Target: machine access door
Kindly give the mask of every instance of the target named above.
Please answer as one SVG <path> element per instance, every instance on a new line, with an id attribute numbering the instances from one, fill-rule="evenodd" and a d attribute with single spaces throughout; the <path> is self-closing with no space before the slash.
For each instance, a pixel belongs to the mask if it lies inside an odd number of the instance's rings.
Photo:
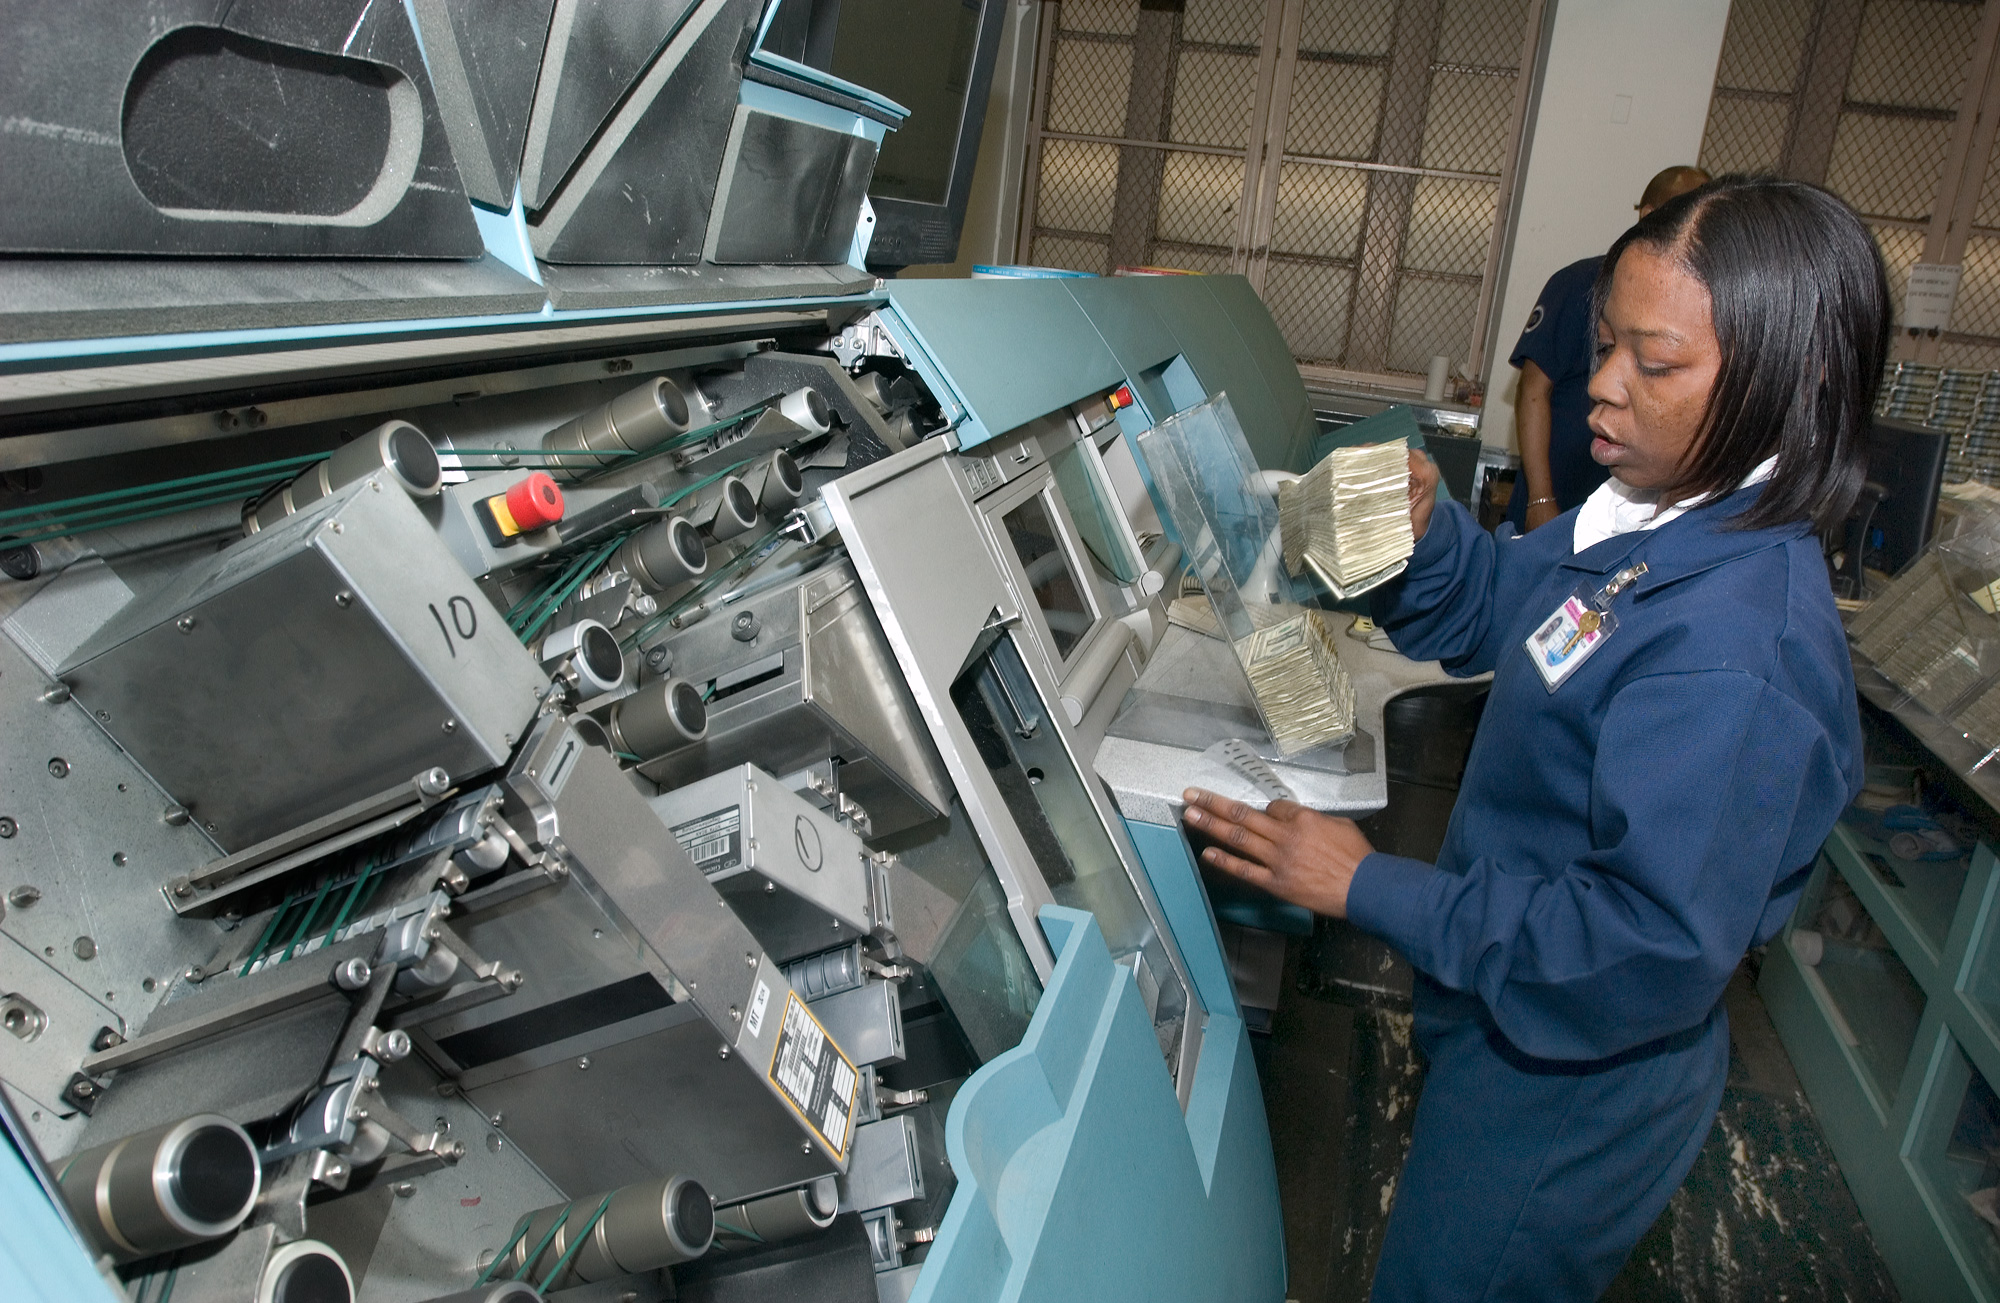
<path id="1" fill-rule="evenodd" d="M 1020 563 L 993 535 L 962 460 L 933 440 L 829 485 L 824 495 L 957 789 L 1009 895 L 1010 909 L 1030 953 L 1043 963 L 1049 952 L 1035 916 L 1043 903 L 1085 908 L 1097 917 L 1113 954 L 1135 972 L 1183 1105 L 1190 1088 L 1205 1016 L 1135 854 L 1104 791 L 1077 753 L 1035 628 L 1023 628 L 1026 603 L 1010 580 Z M 1055 512 L 1050 527 L 1067 528 L 1067 516 Z M 1064 538 L 1064 553 L 1073 556 L 1077 540 Z"/>

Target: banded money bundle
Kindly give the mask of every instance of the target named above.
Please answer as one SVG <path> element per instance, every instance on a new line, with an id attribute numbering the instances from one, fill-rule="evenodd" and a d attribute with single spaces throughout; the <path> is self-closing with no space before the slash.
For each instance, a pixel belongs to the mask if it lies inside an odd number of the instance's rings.
<path id="1" fill-rule="evenodd" d="M 1364 592 L 1401 572 L 1415 546 L 1409 516 L 1407 448 L 1402 442 L 1335 448 L 1301 479 L 1281 485 L 1278 496 L 1280 530 L 1284 562 L 1294 577 L 1309 570 L 1339 598 Z"/>
<path id="2" fill-rule="evenodd" d="M 1332 628 L 1321 611 L 1305 610 L 1242 641 L 1236 647 L 1258 704 L 1280 752 L 1288 756 L 1348 737 L 1354 731 L 1354 688 L 1335 650 Z"/>

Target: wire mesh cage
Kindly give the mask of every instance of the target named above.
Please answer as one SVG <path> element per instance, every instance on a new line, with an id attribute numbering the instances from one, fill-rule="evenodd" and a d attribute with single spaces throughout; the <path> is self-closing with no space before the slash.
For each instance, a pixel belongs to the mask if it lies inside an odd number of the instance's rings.
<path id="1" fill-rule="evenodd" d="M 1519 77 L 1533 0 L 1293 0 L 1290 5 L 1191 0 L 1178 13 L 1125 0 L 1062 0 L 1046 40 L 1037 154 L 1021 252 L 1035 263 L 1105 274 L 1131 263 L 1250 275 L 1299 361 L 1363 370 L 1423 374 L 1436 353 L 1470 361 L 1491 269 L 1500 184 L 1519 130 Z M 1274 27 L 1298 23 L 1295 49 Z"/>
<path id="2" fill-rule="evenodd" d="M 1911 266 L 1920 261 L 1959 262 L 1963 268 L 1951 326 L 1916 354 L 1928 363 L 1977 372 L 2000 366 L 2000 185 L 1994 185 L 1995 160 L 1960 149 L 1965 165 L 1954 168 L 1954 143 L 1974 126 L 1986 73 L 1979 60 L 1993 57 L 1979 37 L 1989 6 L 1945 0 L 1733 0 L 1700 158 L 1710 172 L 1765 172 L 1826 185 L 1863 215 L 1881 247 L 1899 320 Z M 1977 193 L 1970 229 L 1946 221 L 1968 186 Z M 1904 336 L 1902 352 L 1917 352 L 1915 338 Z"/>

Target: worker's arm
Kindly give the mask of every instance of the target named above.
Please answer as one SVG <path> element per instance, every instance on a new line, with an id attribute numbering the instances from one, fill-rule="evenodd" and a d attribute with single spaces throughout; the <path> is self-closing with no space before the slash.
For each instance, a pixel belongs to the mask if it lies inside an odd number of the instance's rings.
<path id="1" fill-rule="evenodd" d="M 1341 902 L 1352 922 L 1396 946 L 1418 968 L 1448 988 L 1478 995 L 1510 1042 L 1534 1056 L 1578 1061 L 1609 1056 L 1696 1025 L 1708 1015 L 1745 950 L 1766 932 L 1775 887 L 1808 866 L 1848 796 L 1849 785 L 1826 729 L 1793 699 L 1746 672 L 1711 671 L 1642 677 L 1619 692 L 1604 720 L 1592 773 L 1591 852 L 1564 865 L 1503 864 L 1482 856 L 1460 876 L 1416 860 L 1372 853 L 1359 861 Z"/>
<path id="2" fill-rule="evenodd" d="M 1522 359 L 1515 410 L 1515 429 L 1528 499 L 1525 529 L 1532 530 L 1561 514 L 1561 506 L 1556 503 L 1550 461 L 1552 379 L 1533 359 Z"/>

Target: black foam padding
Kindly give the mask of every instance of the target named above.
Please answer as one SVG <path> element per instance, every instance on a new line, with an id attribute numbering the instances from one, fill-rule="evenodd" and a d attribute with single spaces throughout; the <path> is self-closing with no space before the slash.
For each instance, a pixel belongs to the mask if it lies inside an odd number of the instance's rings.
<path id="1" fill-rule="evenodd" d="M 604 123 L 693 8 L 697 0 L 561 0 L 548 29 L 540 85 L 535 90 L 534 119 L 522 172 L 524 201 L 531 210 L 541 208 L 566 177 Z"/>
<path id="2" fill-rule="evenodd" d="M 414 0 L 439 109 L 468 195 L 476 201 L 502 211 L 512 206 L 534 93 L 555 0 Z"/>
<path id="3" fill-rule="evenodd" d="M 824 1233 L 748 1254 L 711 1254 L 672 1269 L 680 1303 L 878 1303 L 876 1276 L 866 1233 L 857 1214 L 840 1214 Z"/>
<path id="4" fill-rule="evenodd" d="M 321 325 L 368 321 L 538 312 L 547 298 L 543 289 L 490 254 L 476 261 L 369 260 L 0 258 L 0 303 L 5 304 L 7 337 L 13 342 Z"/>
<path id="5" fill-rule="evenodd" d="M 690 265 L 700 258 L 747 55 L 761 7 L 759 0 L 705 0 L 688 19 L 690 38 L 684 48 L 677 38 L 647 72 L 530 228 L 537 256 L 552 263 Z"/>
<path id="6" fill-rule="evenodd" d="M 876 145 L 865 138 L 754 110 L 745 110 L 730 158 L 721 202 L 720 226 L 710 260 L 724 264 L 839 264 L 846 260 L 877 155 Z"/>
<path id="7" fill-rule="evenodd" d="M 321 1253 L 307 1253 L 284 1266 L 272 1295 L 272 1303 L 352 1303 L 353 1295 L 345 1273 L 331 1257 Z"/>
<path id="8" fill-rule="evenodd" d="M 290 1110 L 317 1086 L 354 1006 L 329 986 L 329 996 L 120 1070 L 93 1112 L 82 1145 L 86 1147 L 177 1121 L 194 1113 L 216 1113 L 247 1126 Z"/>
<path id="9" fill-rule="evenodd" d="M 183 1148 L 171 1180 L 176 1203 L 194 1220 L 211 1225 L 220 1223 L 243 1211 L 254 1187 L 258 1169 L 257 1158 L 240 1134 L 222 1126 L 209 1126 L 198 1130 Z"/>
<path id="10" fill-rule="evenodd" d="M 557 309 L 631 307 L 667 303 L 731 302 L 752 299 L 781 299 L 864 294 L 874 290 L 875 277 L 853 266 L 821 267 L 723 267 L 705 263 L 693 266 L 543 266 L 546 294 Z"/>
<path id="11" fill-rule="evenodd" d="M 392 113 L 383 75 L 375 64 L 280 45 L 216 27 L 187 27 L 169 33 L 147 50 L 130 78 L 121 127 L 126 158 L 141 193 L 157 207 L 335 216 L 364 202 L 392 142 Z"/>
<path id="12" fill-rule="evenodd" d="M 414 30 L 404 6 L 358 0 L 198 0 L 72 0 L 60 5 L 16 3 L 5 14 L 7 37 L 0 50 L 0 173 L 0 250 L 17 252 L 348 257 L 478 257 L 483 246 L 455 166 Z"/>

